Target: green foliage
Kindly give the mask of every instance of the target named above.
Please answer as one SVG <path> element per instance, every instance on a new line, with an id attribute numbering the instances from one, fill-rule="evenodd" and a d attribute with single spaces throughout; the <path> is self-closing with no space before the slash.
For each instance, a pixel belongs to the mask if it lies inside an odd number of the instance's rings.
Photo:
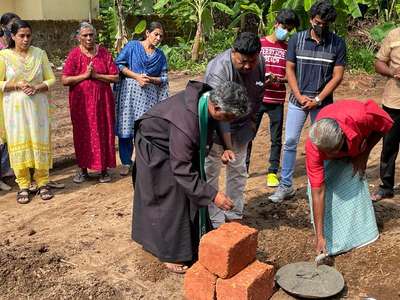
<path id="1" fill-rule="evenodd" d="M 255 15 L 259 20 L 258 33 L 261 34 L 265 34 L 265 30 L 264 17 L 264 7 L 261 5 L 257 5 L 257 3 L 250 3 L 250 1 L 243 1 L 246 3 L 241 5 L 241 9 L 244 10 L 245 14 L 247 13 L 251 13 Z"/>
<path id="2" fill-rule="evenodd" d="M 309 27 L 309 18 L 308 11 L 316 0 L 191 0 L 122 0 L 124 9 L 123 15 L 134 15 L 138 16 L 153 13 L 172 16 L 177 26 L 177 31 L 181 33 L 173 46 L 161 46 L 168 59 L 170 70 L 187 70 L 193 73 L 203 72 L 209 60 L 219 53 L 231 47 L 236 32 L 232 28 L 239 25 L 243 29 L 245 18 L 250 13 L 259 19 L 259 35 L 272 33 L 276 15 L 281 8 L 289 8 L 294 9 L 301 19 L 300 31 Z M 388 31 L 395 27 L 398 22 L 400 13 L 400 5 L 399 0 L 331 0 L 337 10 L 338 16 L 336 22 L 332 27 L 339 35 L 347 37 L 348 49 L 348 68 L 369 72 L 373 72 L 374 52 L 378 49 L 379 44 L 386 35 Z M 114 0 L 100 0 L 100 17 L 104 25 L 104 30 L 99 32 L 98 40 L 111 49 L 117 32 L 118 18 L 114 6 Z M 214 10 L 219 10 L 230 17 L 230 27 L 225 30 L 215 30 L 214 21 Z M 145 30 L 146 22 L 142 19 L 129 34 L 136 35 L 140 34 Z M 352 29 L 352 23 L 370 25 L 366 27 L 362 25 Z M 198 61 L 194 63 L 193 54 L 196 48 Z M 361 13 L 359 3 L 364 5 Z M 363 19 L 354 20 L 362 16 L 363 12 Z M 373 24 L 379 24 L 370 29 Z M 198 34 L 195 39 L 196 29 Z M 199 34 L 199 25 L 201 29 Z M 351 33 L 348 32 L 351 27 Z"/>
<path id="3" fill-rule="evenodd" d="M 116 39 L 118 23 L 118 17 L 117 10 L 115 6 L 115 0 L 100 0 L 99 4 L 100 6 L 100 10 L 99 19 L 103 22 L 103 26 L 102 30 L 99 30 L 97 38 L 98 42 L 106 46 L 114 53 L 113 47 Z M 134 15 L 138 16 L 147 15 L 153 13 L 153 0 L 143 0 L 139 1 L 131 0 L 123 0 L 123 13 L 125 17 L 129 15 Z M 135 35 L 139 35 L 143 33 L 146 27 L 146 20 L 141 20 L 135 27 L 132 33 L 132 37 Z"/>
<path id="4" fill-rule="evenodd" d="M 285 8 L 289 8 L 295 10 L 299 16 L 301 20 L 300 30 L 306 29 L 309 25 L 309 17 L 308 12 L 313 4 L 317 1 L 313 0 L 290 0 L 286 1 L 282 0 L 271 0 L 271 4 L 268 11 L 266 28 L 266 32 L 270 33 L 274 24 L 276 15 L 280 9 Z M 332 2 L 335 7 L 337 11 L 338 17 L 335 23 L 335 28 L 337 32 L 341 35 L 345 35 L 347 31 L 347 17 L 351 15 L 354 19 L 362 16 L 361 12 L 358 5 L 359 1 L 355 0 L 332 0 Z"/>
<path id="5" fill-rule="evenodd" d="M 104 7 L 100 6 L 100 14 L 99 18 L 102 23 L 103 23 L 103 27 L 100 31 L 99 29 L 97 37 L 98 42 L 106 46 L 110 49 L 113 47 L 114 42 L 117 31 L 117 20 L 116 11 L 113 6 L 108 6 Z"/>
<path id="6" fill-rule="evenodd" d="M 214 25 L 213 10 L 216 9 L 224 13 L 232 15 L 233 13 L 232 9 L 230 8 L 222 2 L 207 0 L 161 0 L 154 5 L 154 9 L 162 15 L 171 15 L 177 20 L 178 24 L 182 24 L 190 26 L 191 28 L 195 27 L 195 33 L 191 53 L 191 59 L 194 61 L 198 61 L 200 52 L 204 42 L 204 36 L 209 36 L 213 33 Z M 190 32 L 189 36 L 191 37 L 194 30 Z"/>
<path id="7" fill-rule="evenodd" d="M 205 35 L 208 35 L 212 33 L 214 22 L 212 11 L 216 9 L 229 15 L 233 15 L 233 10 L 220 0 L 220 2 L 208 0 L 158 0 L 153 8 L 155 11 L 161 15 L 169 15 L 174 17 L 179 27 L 191 27 L 192 31 L 199 22 L 202 24 Z"/>
<path id="8" fill-rule="evenodd" d="M 193 41 L 186 41 L 182 38 L 177 37 L 178 44 L 174 46 L 163 45 L 161 48 L 167 57 L 169 68 L 171 70 L 185 70 L 194 74 L 198 74 L 204 72 L 208 62 L 210 60 L 218 54 L 228 49 L 232 46 L 236 33 L 228 30 L 215 30 L 215 31 L 204 45 L 203 53 L 203 57 L 200 61 L 196 62 L 191 61 L 191 50 Z"/>
<path id="9" fill-rule="evenodd" d="M 375 42 L 379 43 L 387 36 L 388 32 L 397 27 L 396 26 L 394 23 L 390 22 L 384 22 L 386 23 L 379 24 L 375 26 L 370 30 L 370 34 L 372 38 Z"/>
<path id="10" fill-rule="evenodd" d="M 348 69 L 362 71 L 364 71 L 371 74 L 375 72 L 374 69 L 374 54 L 372 50 L 366 48 L 362 48 L 357 45 L 355 45 L 352 43 L 348 43 L 347 54 Z"/>
<path id="11" fill-rule="evenodd" d="M 143 33 L 145 31 L 147 24 L 146 20 L 142 20 L 135 26 L 134 31 L 134 33 L 135 35 L 139 35 Z"/>
<path id="12" fill-rule="evenodd" d="M 378 0 L 358 0 L 358 3 L 363 4 L 368 6 L 368 11 L 370 14 L 374 14 L 378 16 L 378 18 L 383 20 L 385 22 L 395 22 L 400 20 L 400 2 L 397 0 L 384 0 L 386 1 Z"/>

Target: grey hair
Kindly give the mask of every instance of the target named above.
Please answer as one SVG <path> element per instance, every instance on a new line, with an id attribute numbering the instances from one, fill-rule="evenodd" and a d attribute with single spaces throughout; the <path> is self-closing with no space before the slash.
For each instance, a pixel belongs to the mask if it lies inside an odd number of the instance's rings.
<path id="1" fill-rule="evenodd" d="M 77 30 L 76 35 L 80 35 L 80 32 L 84 29 L 88 28 L 94 31 L 94 35 L 96 36 L 96 30 L 94 26 L 91 23 L 84 21 L 79 24 L 79 28 Z"/>
<path id="2" fill-rule="evenodd" d="M 313 144 L 314 144 L 319 148 L 327 151 L 331 151 L 337 149 L 341 144 L 344 137 L 343 133 L 337 121 L 331 118 L 322 118 L 313 124 L 310 129 L 309 136 Z"/>
<path id="3" fill-rule="evenodd" d="M 242 86 L 232 81 L 226 81 L 218 86 L 210 92 L 210 101 L 221 108 L 221 111 L 225 113 L 230 113 L 234 114 L 237 118 L 245 115 L 249 113 L 250 108 L 246 89 Z"/>

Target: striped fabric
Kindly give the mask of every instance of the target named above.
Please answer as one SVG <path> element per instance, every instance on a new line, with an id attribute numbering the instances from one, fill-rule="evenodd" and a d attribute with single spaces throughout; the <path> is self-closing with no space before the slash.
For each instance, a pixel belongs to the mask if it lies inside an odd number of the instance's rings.
<path id="1" fill-rule="evenodd" d="M 357 176 L 352 176 L 353 171 L 352 164 L 343 160 L 332 160 L 325 162 L 325 183 L 326 187 L 325 202 L 324 225 L 324 234 L 326 241 L 327 251 L 329 255 L 333 255 L 348 251 L 354 248 L 358 248 L 374 241 L 379 237 L 374 211 L 368 188 L 367 181 Z M 312 217 L 312 201 L 310 185 L 308 187 L 308 194 Z"/>
<path id="2" fill-rule="evenodd" d="M 333 70 L 336 65 L 346 65 L 346 47 L 344 41 L 334 33 L 329 33 L 324 40 L 319 43 L 312 39 L 310 34 L 310 30 L 306 30 L 294 35 L 289 41 L 287 56 L 287 60 L 296 64 L 296 76 L 301 94 L 306 95 L 312 98 L 316 97 L 323 89 L 332 78 Z M 333 102 L 333 95 L 329 95 L 323 102 L 324 106 Z M 300 106 L 293 94 L 290 94 L 289 101 L 298 106 Z"/>

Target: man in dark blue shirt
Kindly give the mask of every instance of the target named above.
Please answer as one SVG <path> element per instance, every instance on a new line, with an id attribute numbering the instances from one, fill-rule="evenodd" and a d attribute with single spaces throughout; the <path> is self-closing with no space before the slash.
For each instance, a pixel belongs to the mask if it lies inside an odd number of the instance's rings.
<path id="1" fill-rule="evenodd" d="M 286 68 L 288 81 L 291 91 L 289 98 L 287 117 L 285 128 L 285 140 L 280 184 L 276 192 L 268 198 L 272 201 L 278 203 L 293 196 L 295 192 L 292 185 L 296 159 L 297 145 L 299 141 L 301 132 L 308 115 L 309 115 L 312 123 L 321 108 L 333 102 L 333 92 L 342 81 L 346 62 L 346 48 L 344 40 L 335 34 L 329 31 L 329 27 L 336 19 L 336 10 L 329 1 L 323 0 L 315 3 L 310 10 L 310 29 L 298 33 L 289 40 L 288 47 Z"/>

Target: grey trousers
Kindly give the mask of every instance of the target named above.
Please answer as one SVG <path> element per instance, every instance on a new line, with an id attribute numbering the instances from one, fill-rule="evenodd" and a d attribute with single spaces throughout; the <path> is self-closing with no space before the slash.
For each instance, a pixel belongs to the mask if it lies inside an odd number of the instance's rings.
<path id="1" fill-rule="evenodd" d="M 225 191 L 226 195 L 230 197 L 234 204 L 234 208 L 230 211 L 224 211 L 220 209 L 213 203 L 210 204 L 208 208 L 211 221 L 214 228 L 217 228 L 228 220 L 242 219 L 243 215 L 244 199 L 244 192 L 247 180 L 246 161 L 247 148 L 248 143 L 241 145 L 233 145 L 233 151 L 235 154 L 235 161 L 229 162 L 226 168 L 226 187 Z M 208 183 L 218 190 L 219 190 L 219 179 L 221 167 L 222 166 L 221 157 L 224 151 L 222 146 L 215 143 L 212 147 L 210 152 L 206 158 L 205 165 L 206 174 Z"/>

